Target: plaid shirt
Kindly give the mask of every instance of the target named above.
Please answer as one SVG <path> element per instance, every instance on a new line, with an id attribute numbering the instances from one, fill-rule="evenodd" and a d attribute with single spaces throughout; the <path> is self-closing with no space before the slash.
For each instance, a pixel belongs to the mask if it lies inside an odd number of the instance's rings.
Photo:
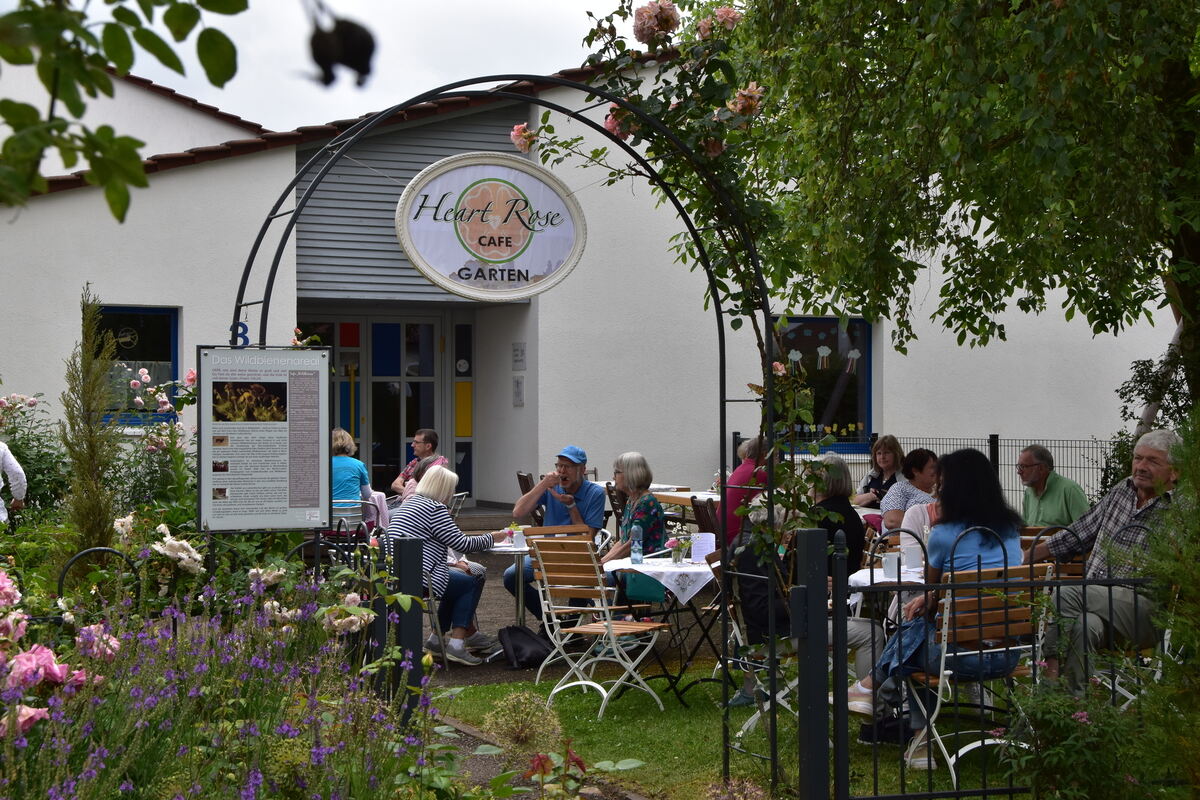
<path id="1" fill-rule="evenodd" d="M 1091 578 L 1116 578 L 1141 577 L 1148 548 L 1148 530 L 1154 527 L 1159 510 L 1171 503 L 1171 492 L 1165 492 L 1138 508 L 1136 491 L 1131 479 L 1127 479 L 1109 491 L 1102 499 L 1071 526 L 1046 540 L 1050 554 L 1059 559 L 1090 551 L 1086 566 L 1086 577 Z"/>

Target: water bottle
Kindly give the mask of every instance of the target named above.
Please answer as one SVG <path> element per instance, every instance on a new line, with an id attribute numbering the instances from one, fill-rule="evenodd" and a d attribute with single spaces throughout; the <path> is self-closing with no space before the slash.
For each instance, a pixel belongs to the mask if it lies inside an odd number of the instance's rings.
<path id="1" fill-rule="evenodd" d="M 631 551 L 631 563 L 635 564 L 639 564 L 643 563 L 643 556 L 642 547 L 643 535 L 641 525 L 632 525 L 630 533 Z"/>

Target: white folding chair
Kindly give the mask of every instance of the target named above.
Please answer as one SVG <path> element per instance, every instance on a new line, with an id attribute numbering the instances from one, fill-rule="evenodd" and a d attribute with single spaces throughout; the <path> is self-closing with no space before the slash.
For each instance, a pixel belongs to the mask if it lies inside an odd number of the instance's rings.
<path id="1" fill-rule="evenodd" d="M 544 585 L 544 597 L 551 602 L 551 615 L 591 613 L 599 621 L 563 628 L 556 625 L 550 636 L 556 656 L 567 664 L 567 672 L 551 691 L 546 706 L 552 705 L 555 694 L 577 686 L 595 690 L 603 697 L 597 719 L 602 718 L 610 700 L 627 687 L 642 690 L 650 696 L 662 711 L 663 703 L 638 672 L 639 665 L 652 651 L 658 634 L 670 627 L 669 623 L 628 621 L 618 618 L 612 607 L 617 589 L 608 586 L 593 543 L 590 539 L 556 538 L 534 538 L 531 543 L 536 554 L 538 579 Z M 602 663 L 616 664 L 622 671 L 616 679 L 595 680 L 594 669 Z M 582 652 L 573 652 L 564 646 L 569 641 L 568 637 L 592 638 L 598 645 Z M 584 610 L 563 604 L 572 599 L 589 599 L 596 605 Z M 628 651 L 624 646 L 627 642 L 633 645 Z"/>

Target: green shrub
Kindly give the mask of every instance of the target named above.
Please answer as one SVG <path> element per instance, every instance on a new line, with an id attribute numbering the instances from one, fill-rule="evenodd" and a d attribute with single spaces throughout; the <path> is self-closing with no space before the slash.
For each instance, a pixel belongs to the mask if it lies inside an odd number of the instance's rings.
<path id="1" fill-rule="evenodd" d="M 557 713 L 546 705 L 544 698 L 531 691 L 517 691 L 503 698 L 483 719 L 483 730 L 495 737 L 504 747 L 518 755 L 547 751 L 559 746 L 563 739 L 561 726 Z"/>
<path id="2" fill-rule="evenodd" d="M 60 436 L 71 470 L 71 491 L 67 504 L 68 518 L 77 535 L 77 543 L 80 548 L 108 546 L 111 542 L 116 511 L 115 493 L 109 483 L 110 470 L 117 463 L 120 450 L 119 430 L 106 418 L 112 405 L 112 387 L 108 376 L 114 361 L 115 343 L 110 332 L 100 330 L 99 300 L 91 293 L 90 286 L 85 288 L 81 301 L 82 319 L 82 336 L 67 363 L 66 390 L 61 396 L 65 419 L 60 426 Z"/>

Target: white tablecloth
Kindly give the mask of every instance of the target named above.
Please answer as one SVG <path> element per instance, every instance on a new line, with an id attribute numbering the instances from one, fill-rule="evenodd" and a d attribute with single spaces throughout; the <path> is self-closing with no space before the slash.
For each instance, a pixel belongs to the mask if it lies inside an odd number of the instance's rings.
<path id="1" fill-rule="evenodd" d="M 713 577 L 712 571 L 706 563 L 697 564 L 685 561 L 677 565 L 672 563 L 671 558 L 657 558 L 647 559 L 641 564 L 632 564 L 629 558 L 612 560 L 604 564 L 605 571 L 632 570 L 642 573 L 658 581 L 674 595 L 680 603 L 687 604 Z"/>

